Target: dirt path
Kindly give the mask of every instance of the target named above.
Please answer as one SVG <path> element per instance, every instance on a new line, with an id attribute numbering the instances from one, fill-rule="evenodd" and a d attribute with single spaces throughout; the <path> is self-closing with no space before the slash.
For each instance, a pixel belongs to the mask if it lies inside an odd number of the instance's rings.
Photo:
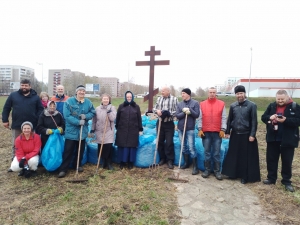
<path id="1" fill-rule="evenodd" d="M 258 198 L 247 186 L 256 184 L 247 184 L 245 185 L 241 184 L 239 180 L 231 180 L 225 179 L 221 181 L 216 180 L 214 176 L 212 175 L 207 179 L 202 178 L 200 174 L 195 176 L 191 176 L 191 169 L 180 171 L 180 178 L 184 178 L 190 181 L 187 183 L 179 183 L 175 182 L 174 184 L 177 188 L 178 202 L 179 207 L 182 213 L 182 225 L 217 225 L 221 224 L 244 225 L 248 224 L 263 225 L 277 224 L 274 220 L 276 216 L 263 211 Z"/>

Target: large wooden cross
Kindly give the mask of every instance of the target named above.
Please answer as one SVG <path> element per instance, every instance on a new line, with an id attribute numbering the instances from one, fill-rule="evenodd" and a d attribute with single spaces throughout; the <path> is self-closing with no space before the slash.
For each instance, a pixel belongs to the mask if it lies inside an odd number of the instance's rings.
<path id="1" fill-rule="evenodd" d="M 148 111 L 152 111 L 153 109 L 153 96 L 159 93 L 159 88 L 153 90 L 154 88 L 154 66 L 157 65 L 169 65 L 171 61 L 167 60 L 161 60 L 155 61 L 155 55 L 160 55 L 160 49 L 159 51 L 155 51 L 155 46 L 151 46 L 150 49 L 150 51 L 145 51 L 145 56 L 150 56 L 150 61 L 136 61 L 136 66 L 150 66 L 149 81 L 149 95 L 148 93 L 145 97 L 144 95 L 144 102 L 148 100 Z"/>

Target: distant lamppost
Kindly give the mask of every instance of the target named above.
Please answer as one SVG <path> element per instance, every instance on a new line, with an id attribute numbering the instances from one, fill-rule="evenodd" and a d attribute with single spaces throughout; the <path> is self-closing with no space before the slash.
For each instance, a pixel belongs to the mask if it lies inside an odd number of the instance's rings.
<path id="1" fill-rule="evenodd" d="M 42 92 L 43 90 L 43 85 L 44 87 L 43 78 L 43 63 L 38 63 L 37 61 L 37 64 L 42 66 Z"/>
<path id="2" fill-rule="evenodd" d="M 251 54 L 250 67 L 250 71 L 248 83 L 248 97 L 249 99 L 250 89 L 250 84 L 251 74 L 252 60 L 252 47 L 249 49 L 251 50 Z"/>

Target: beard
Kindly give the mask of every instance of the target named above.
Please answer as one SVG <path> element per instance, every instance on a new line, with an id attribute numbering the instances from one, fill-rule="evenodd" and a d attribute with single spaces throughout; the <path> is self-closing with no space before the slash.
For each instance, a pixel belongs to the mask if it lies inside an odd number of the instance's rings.
<path id="1" fill-rule="evenodd" d="M 20 89 L 23 95 L 24 94 L 28 94 L 30 91 L 30 89 Z"/>

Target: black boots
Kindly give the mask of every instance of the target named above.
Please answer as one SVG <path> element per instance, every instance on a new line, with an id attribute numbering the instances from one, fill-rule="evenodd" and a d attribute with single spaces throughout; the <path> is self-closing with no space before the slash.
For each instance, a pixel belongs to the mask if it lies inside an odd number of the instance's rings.
<path id="1" fill-rule="evenodd" d="M 216 179 L 220 180 L 224 179 L 222 177 L 222 175 L 220 171 L 220 162 L 214 162 L 214 174 L 216 178 Z"/>
<path id="2" fill-rule="evenodd" d="M 211 167 L 210 161 L 205 161 L 204 164 L 205 170 L 202 174 L 203 179 L 204 178 L 208 178 L 210 174 L 210 165 Z"/>
<path id="3" fill-rule="evenodd" d="M 125 165 L 125 163 L 124 162 L 120 162 L 120 167 L 119 165 L 120 169 L 123 169 Z"/>
<path id="4" fill-rule="evenodd" d="M 107 164 L 108 170 L 114 170 L 114 169 L 111 162 L 111 158 L 110 158 L 107 160 Z"/>
<path id="5" fill-rule="evenodd" d="M 133 162 L 128 162 L 128 169 L 132 169 L 133 167 Z"/>
<path id="6" fill-rule="evenodd" d="M 197 157 L 196 157 L 192 159 L 193 167 L 192 175 L 195 175 L 199 173 L 199 170 L 197 166 Z"/>
<path id="7" fill-rule="evenodd" d="M 189 168 L 189 154 L 183 154 L 184 158 L 184 165 L 179 168 L 183 169 Z"/>

